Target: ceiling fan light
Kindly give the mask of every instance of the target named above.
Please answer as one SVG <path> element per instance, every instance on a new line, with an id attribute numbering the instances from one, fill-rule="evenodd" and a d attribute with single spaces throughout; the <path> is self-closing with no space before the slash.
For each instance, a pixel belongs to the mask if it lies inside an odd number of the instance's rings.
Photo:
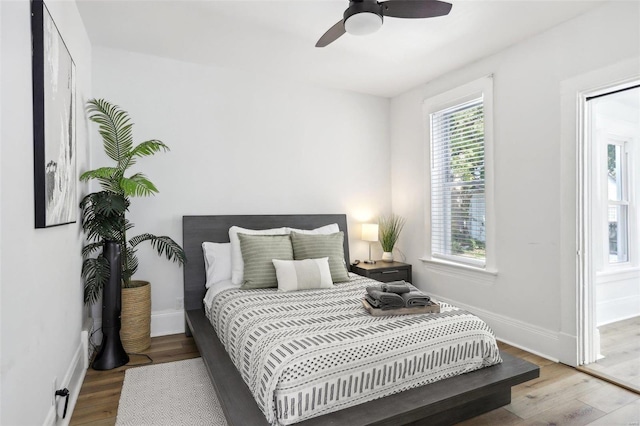
<path id="1" fill-rule="evenodd" d="M 344 22 L 344 27 L 346 32 L 353 35 L 365 35 L 373 33 L 381 28 L 383 21 L 381 16 L 375 13 L 369 12 L 361 12 L 349 16 Z"/>

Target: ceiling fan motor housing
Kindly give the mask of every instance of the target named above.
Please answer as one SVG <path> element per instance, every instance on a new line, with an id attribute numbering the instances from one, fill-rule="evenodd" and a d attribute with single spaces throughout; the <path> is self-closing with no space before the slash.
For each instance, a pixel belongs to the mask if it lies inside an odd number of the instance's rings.
<path id="1" fill-rule="evenodd" d="M 362 35 L 369 34 L 378 30 L 382 24 L 383 18 L 382 5 L 375 0 L 363 0 L 357 1 L 351 0 L 349 6 L 344 12 L 343 19 L 345 29 L 348 33 L 356 35 Z"/>

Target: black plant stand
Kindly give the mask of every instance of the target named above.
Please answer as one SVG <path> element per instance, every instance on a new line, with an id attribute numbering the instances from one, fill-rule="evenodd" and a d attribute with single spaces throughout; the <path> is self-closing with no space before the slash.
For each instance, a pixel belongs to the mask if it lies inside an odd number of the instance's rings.
<path id="1" fill-rule="evenodd" d="M 126 364 L 130 360 L 124 349 L 120 338 L 121 318 L 121 249 L 120 244 L 114 241 L 105 241 L 103 254 L 109 263 L 110 273 L 110 278 L 103 288 L 102 311 L 102 343 L 98 352 L 92 364 L 93 369 L 98 370 L 109 370 Z"/>

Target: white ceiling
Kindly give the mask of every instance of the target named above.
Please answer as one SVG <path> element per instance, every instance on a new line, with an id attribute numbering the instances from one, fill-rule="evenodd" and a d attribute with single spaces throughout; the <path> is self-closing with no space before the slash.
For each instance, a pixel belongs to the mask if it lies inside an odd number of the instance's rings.
<path id="1" fill-rule="evenodd" d="M 381 30 L 369 36 L 354 36 L 347 34 L 325 48 L 315 48 L 315 42 L 331 26 L 341 19 L 349 1 L 321 0 L 148 1 L 79 0 L 79 9 L 93 44 L 193 62 L 249 71 L 329 87 L 388 97 L 394 96 L 438 76 L 493 53 L 581 14 L 600 5 L 601 1 L 522 1 L 450 0 L 454 7 L 448 16 L 417 20 L 386 18 Z"/>

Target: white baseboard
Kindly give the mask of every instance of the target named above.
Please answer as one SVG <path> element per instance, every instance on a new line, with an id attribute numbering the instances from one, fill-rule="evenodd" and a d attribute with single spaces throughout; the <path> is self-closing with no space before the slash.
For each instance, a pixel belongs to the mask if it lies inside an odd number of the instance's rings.
<path id="1" fill-rule="evenodd" d="M 185 331 L 185 321 L 184 310 L 170 310 L 166 311 L 152 312 L 151 317 L 151 337 L 182 333 Z"/>
<path id="2" fill-rule="evenodd" d="M 559 342 L 559 346 L 558 355 L 559 361 L 565 364 L 575 367 L 579 365 L 580 361 L 578 358 L 578 337 L 573 335 L 568 334 L 563 332 L 558 332 Z"/>
<path id="3" fill-rule="evenodd" d="M 433 295 L 435 299 L 454 305 L 470 312 L 476 315 L 482 319 L 491 327 L 495 334 L 497 339 L 503 342 L 556 362 L 562 357 L 560 355 L 561 345 L 559 333 L 512 318 L 498 314 L 473 306 L 436 295 Z"/>
<path id="4" fill-rule="evenodd" d="M 55 407 L 51 406 L 43 423 L 43 426 L 52 426 L 55 424 L 56 418 L 56 414 Z"/>
<path id="5" fill-rule="evenodd" d="M 640 296 L 636 295 L 631 295 L 603 301 L 596 301 L 596 309 L 597 327 L 632 318 L 640 315 L 639 306 L 640 308 Z"/>
<path id="6" fill-rule="evenodd" d="M 45 426 L 68 426 L 73 413 L 86 373 L 88 367 L 87 348 L 86 340 L 90 332 L 90 329 L 84 329 L 90 322 L 85 322 L 80 337 L 80 341 L 69 366 L 60 385 L 60 389 L 65 388 L 69 389 L 70 394 L 66 416 L 63 420 L 62 415 L 64 408 L 65 398 L 61 397 L 57 398 L 55 406 L 51 406 L 44 423 Z"/>

